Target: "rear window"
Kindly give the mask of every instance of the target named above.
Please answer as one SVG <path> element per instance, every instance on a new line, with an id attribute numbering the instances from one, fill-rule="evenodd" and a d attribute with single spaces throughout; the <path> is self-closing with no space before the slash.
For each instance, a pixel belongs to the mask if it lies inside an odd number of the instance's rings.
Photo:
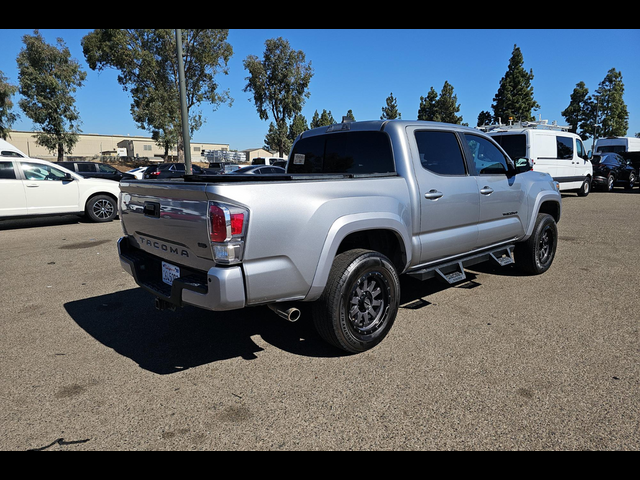
<path id="1" fill-rule="evenodd" d="M 344 132 L 303 138 L 296 143 L 291 153 L 287 171 L 291 173 L 361 174 L 386 173 L 395 173 L 395 166 L 389 138 L 386 133 L 374 131 L 367 131 L 363 132 Z"/>
<path id="2" fill-rule="evenodd" d="M 526 138 L 524 134 L 518 134 L 516 135 L 491 135 L 492 138 L 504 149 L 511 159 L 515 160 L 526 157 Z"/>

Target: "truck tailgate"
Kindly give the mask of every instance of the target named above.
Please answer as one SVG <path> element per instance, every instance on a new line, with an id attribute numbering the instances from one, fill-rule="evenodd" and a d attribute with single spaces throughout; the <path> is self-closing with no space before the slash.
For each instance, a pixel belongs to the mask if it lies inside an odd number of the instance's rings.
<path id="1" fill-rule="evenodd" d="M 155 181 L 121 181 L 120 218 L 124 232 L 137 247 L 152 254 L 172 262 L 205 271 L 212 266 L 213 262 L 208 225 L 208 196 L 204 184 L 153 180 Z"/>

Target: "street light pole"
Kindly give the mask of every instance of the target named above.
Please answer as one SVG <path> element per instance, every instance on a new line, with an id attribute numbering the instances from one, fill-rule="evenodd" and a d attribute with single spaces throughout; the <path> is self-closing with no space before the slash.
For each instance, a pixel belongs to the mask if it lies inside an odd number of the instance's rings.
<path id="1" fill-rule="evenodd" d="M 185 82 L 184 65 L 182 51 L 182 38 L 180 29 L 176 29 L 176 35 L 177 53 L 179 77 L 180 97 L 180 104 L 183 139 L 185 162 L 185 175 L 191 175 L 192 173 L 190 146 L 189 126 L 188 119 L 188 113 L 186 105 L 186 89 Z"/>

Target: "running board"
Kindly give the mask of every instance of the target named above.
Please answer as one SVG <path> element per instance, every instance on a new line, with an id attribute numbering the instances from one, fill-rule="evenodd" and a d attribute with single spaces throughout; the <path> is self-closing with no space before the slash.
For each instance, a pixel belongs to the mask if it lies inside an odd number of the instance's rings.
<path id="1" fill-rule="evenodd" d="M 425 280 L 436 277 L 442 280 L 449 284 L 457 283 L 466 279 L 464 268 L 472 265 L 490 260 L 494 260 L 499 266 L 505 266 L 514 263 L 513 253 L 514 245 L 506 245 L 498 248 L 482 252 L 459 259 L 453 261 L 445 262 L 417 270 L 408 272 L 407 275 L 411 276 L 419 280 Z"/>

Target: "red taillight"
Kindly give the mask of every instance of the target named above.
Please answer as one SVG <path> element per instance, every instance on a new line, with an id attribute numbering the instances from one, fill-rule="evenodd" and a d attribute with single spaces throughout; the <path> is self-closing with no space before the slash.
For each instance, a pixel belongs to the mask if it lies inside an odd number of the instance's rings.
<path id="1" fill-rule="evenodd" d="M 210 205 L 209 213 L 211 224 L 211 231 L 210 236 L 212 242 L 223 242 L 227 239 L 226 219 L 224 211 L 219 207 L 215 205 Z"/>
<path id="2" fill-rule="evenodd" d="M 245 217 L 245 213 L 230 212 L 228 208 L 212 203 L 209 207 L 209 215 L 211 224 L 210 241 L 219 243 L 229 241 L 232 237 L 242 235 L 244 226 Z"/>
<path id="3" fill-rule="evenodd" d="M 230 214 L 231 228 L 231 235 L 241 235 L 243 227 L 244 221 L 244 214 L 240 213 Z"/>

